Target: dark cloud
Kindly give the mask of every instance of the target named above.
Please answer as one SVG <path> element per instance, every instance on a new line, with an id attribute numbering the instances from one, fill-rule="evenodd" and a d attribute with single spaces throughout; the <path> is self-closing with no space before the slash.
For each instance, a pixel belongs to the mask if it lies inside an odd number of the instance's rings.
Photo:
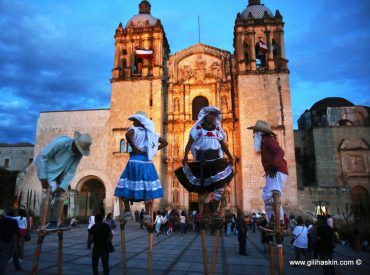
<path id="1" fill-rule="evenodd" d="M 104 51 L 100 52 L 101 45 L 99 43 L 89 44 L 97 41 L 91 39 L 90 43 L 85 39 L 94 28 L 82 27 L 86 31 L 85 36 L 76 36 L 77 29 L 70 29 L 64 23 L 58 22 L 57 18 L 40 13 L 37 6 L 18 1 L 1 1 L 0 38 L 0 89 L 3 101 L 0 105 L 1 120 L 0 125 L 0 140 L 5 142 L 34 141 L 37 117 L 40 111 L 51 110 L 79 109 L 105 107 L 109 106 L 109 82 L 110 62 L 101 62 L 106 58 Z M 111 46 L 112 35 L 107 34 L 107 38 L 103 39 L 105 47 Z M 101 39 L 98 34 L 94 39 Z"/>
<path id="2" fill-rule="evenodd" d="M 37 118 L 40 111 L 97 108 L 109 107 L 110 93 L 109 79 L 112 67 L 114 50 L 113 39 L 114 31 L 120 21 L 125 25 L 131 16 L 137 13 L 139 0 L 129 4 L 124 1 L 93 1 L 88 4 L 77 1 L 12 1 L 0 0 L 0 92 L 2 99 L 0 103 L 0 142 L 34 141 Z M 273 12 L 278 8 L 282 13 L 286 22 L 285 33 L 285 40 L 291 72 L 292 102 L 294 121 L 305 110 L 318 100 L 327 96 L 343 96 L 357 104 L 370 104 L 368 89 L 370 86 L 369 69 L 370 17 L 370 2 L 366 0 L 351 1 L 345 0 L 280 1 L 266 0 L 264 2 Z M 248 1 L 181 1 L 173 5 L 173 0 L 152 0 L 152 14 L 162 20 L 173 53 L 198 42 L 197 16 L 201 17 L 201 42 L 233 52 L 233 28 L 236 15 L 246 7 Z"/>

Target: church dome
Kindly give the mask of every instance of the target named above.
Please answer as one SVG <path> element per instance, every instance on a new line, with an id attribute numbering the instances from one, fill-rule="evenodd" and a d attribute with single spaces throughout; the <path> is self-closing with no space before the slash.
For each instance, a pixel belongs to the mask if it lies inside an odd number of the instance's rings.
<path id="1" fill-rule="evenodd" d="M 157 23 L 158 19 L 149 14 L 139 14 L 134 16 L 127 22 L 126 27 L 126 28 L 130 26 L 131 25 L 133 25 L 133 27 L 138 28 L 148 26 L 153 26 Z"/>
<path id="2" fill-rule="evenodd" d="M 315 103 L 310 109 L 310 111 L 315 111 L 328 108 L 331 107 L 351 107 L 355 106 L 353 103 L 343 98 L 339 97 L 327 97 L 329 98 L 325 98 Z"/>
<path id="3" fill-rule="evenodd" d="M 269 16 L 272 17 L 274 16 L 270 9 L 265 6 L 262 3 L 261 5 L 259 0 L 249 0 L 249 4 L 245 10 L 241 13 L 241 16 L 244 18 L 248 18 L 249 14 L 250 13 L 254 19 L 259 19 L 263 18 L 265 11 L 266 11 Z"/>
<path id="4" fill-rule="evenodd" d="M 139 28 L 147 26 L 153 26 L 157 23 L 158 19 L 151 15 L 151 7 L 150 3 L 146 0 L 143 0 L 139 5 L 139 14 L 134 16 L 127 22 L 126 27 L 126 28 L 130 27 Z"/>

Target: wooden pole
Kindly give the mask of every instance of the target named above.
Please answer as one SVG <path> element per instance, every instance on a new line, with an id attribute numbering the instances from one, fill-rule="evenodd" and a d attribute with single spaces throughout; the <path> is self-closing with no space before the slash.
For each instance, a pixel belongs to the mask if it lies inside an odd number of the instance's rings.
<path id="1" fill-rule="evenodd" d="M 124 214 L 123 203 L 121 199 L 119 199 L 119 203 L 120 219 L 120 227 L 121 245 L 121 250 L 122 256 L 121 254 L 122 260 L 122 272 L 124 275 L 127 274 L 126 267 L 127 269 L 126 256 L 126 250 L 125 231 L 125 226 L 126 222 L 124 219 Z"/>
<path id="2" fill-rule="evenodd" d="M 152 274 L 152 253 L 153 235 L 153 229 L 154 225 L 153 220 L 153 201 L 151 201 L 150 206 L 151 225 L 149 226 L 148 231 L 148 249 L 147 268 L 147 273 L 148 275 Z"/>
<path id="3" fill-rule="evenodd" d="M 220 235 L 220 229 L 216 229 L 215 233 L 215 237 L 213 251 L 212 255 L 211 264 L 210 275 L 214 275 L 215 274 L 215 270 L 217 257 L 217 252 L 219 243 Z"/>
<path id="4" fill-rule="evenodd" d="M 283 254 L 282 247 L 282 232 L 280 220 L 281 220 L 280 213 L 280 208 L 281 204 L 280 197 L 280 192 L 274 190 L 273 195 L 274 206 L 275 218 L 276 225 L 275 229 L 276 237 L 276 241 L 278 249 L 278 266 L 279 274 L 284 274 Z"/>
<path id="5" fill-rule="evenodd" d="M 62 271 L 63 253 L 63 230 L 58 229 L 60 230 L 56 231 L 58 232 L 58 275 L 62 275 Z M 58 224 L 62 224 L 64 221 L 64 210 L 62 207 L 62 211 L 59 214 L 59 219 Z"/>
<path id="6" fill-rule="evenodd" d="M 62 230 L 58 230 L 58 275 L 62 275 L 62 266 L 63 248 L 63 232 Z"/>
<path id="7" fill-rule="evenodd" d="M 205 231 L 205 224 L 201 222 L 200 221 L 199 230 L 200 228 L 200 233 L 202 245 L 203 266 L 204 274 L 206 275 L 208 275 L 208 261 L 206 244 Z M 203 209 L 204 211 L 203 203 L 201 202 L 199 202 L 199 211 L 202 216 L 203 214 Z"/>
<path id="8" fill-rule="evenodd" d="M 41 252 L 42 244 L 46 235 L 45 229 L 47 214 L 49 206 L 50 196 L 51 195 L 50 188 L 48 188 L 45 192 L 45 198 L 43 206 L 42 214 L 41 219 L 41 227 L 42 227 L 39 231 L 37 243 L 34 255 L 34 259 L 32 269 L 32 273 L 33 275 L 37 274 Z"/>
<path id="9" fill-rule="evenodd" d="M 277 244 L 278 263 L 278 266 L 279 274 L 284 274 L 284 270 L 283 255 L 283 251 L 282 244 Z"/>
<path id="10" fill-rule="evenodd" d="M 274 261 L 274 247 L 272 242 L 269 242 L 268 245 L 269 260 L 270 264 L 270 275 L 274 275 L 275 274 Z"/>
<path id="11" fill-rule="evenodd" d="M 223 224 L 224 218 L 223 220 L 224 213 L 224 209 L 226 205 L 226 202 L 224 197 L 222 197 L 220 204 L 220 218 L 217 222 L 216 226 L 215 237 L 214 241 L 213 252 L 211 262 L 211 269 L 210 274 L 213 275 L 215 274 L 216 265 L 218 248 L 220 236 L 220 233 L 223 228 Z"/>

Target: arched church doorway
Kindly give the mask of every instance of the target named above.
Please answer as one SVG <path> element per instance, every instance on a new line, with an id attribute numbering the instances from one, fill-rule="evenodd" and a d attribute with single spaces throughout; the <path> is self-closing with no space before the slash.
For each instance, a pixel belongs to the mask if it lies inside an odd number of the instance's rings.
<path id="1" fill-rule="evenodd" d="M 351 192 L 352 206 L 352 211 L 355 222 L 357 223 L 361 222 L 362 219 L 367 217 L 366 213 L 368 212 L 369 202 L 369 195 L 367 189 L 362 186 L 359 185 L 352 188 Z"/>
<path id="2" fill-rule="evenodd" d="M 85 181 L 82 185 L 80 191 L 79 212 L 79 216 L 87 217 L 91 215 L 94 211 L 98 211 L 104 213 L 104 211 L 105 187 L 103 183 L 100 179 L 96 178 L 90 178 Z"/>
<path id="3" fill-rule="evenodd" d="M 209 106 L 209 102 L 207 98 L 202 96 L 198 96 L 194 98 L 192 102 L 192 120 L 196 120 L 198 119 L 198 115 L 200 111 L 203 107 L 205 107 Z"/>

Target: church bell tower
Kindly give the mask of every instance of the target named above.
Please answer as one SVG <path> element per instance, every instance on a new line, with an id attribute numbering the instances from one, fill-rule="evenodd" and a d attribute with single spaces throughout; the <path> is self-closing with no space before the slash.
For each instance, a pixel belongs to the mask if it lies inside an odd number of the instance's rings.
<path id="1" fill-rule="evenodd" d="M 111 180 L 114 186 L 117 182 L 121 173 L 129 158 L 130 147 L 125 139 L 125 133 L 132 124 L 128 119 L 128 117 L 138 111 L 144 111 L 155 124 L 157 134 L 164 135 L 165 102 L 162 98 L 167 98 L 167 85 L 166 66 L 168 57 L 170 51 L 165 32 L 160 20 L 151 15 L 151 4 L 145 0 L 139 4 L 139 13 L 135 15 L 124 25 L 121 22 L 115 32 L 114 38 L 115 42 L 115 50 L 111 82 L 111 104 L 109 126 L 109 132 L 108 170 L 112 171 Z M 164 161 L 160 160 L 164 157 L 164 152 L 160 151 L 153 161 L 160 175 L 164 174 Z M 161 179 L 162 183 L 165 178 Z"/>
<path id="2" fill-rule="evenodd" d="M 277 135 L 278 142 L 283 147 L 289 170 L 289 179 L 286 185 L 282 200 L 285 207 L 297 206 L 297 187 L 294 148 L 293 127 L 291 106 L 288 61 L 285 56 L 284 35 L 284 25 L 283 18 L 278 9 L 274 14 L 258 0 L 249 0 L 248 4 L 244 11 L 238 14 L 235 22 L 234 33 L 234 47 L 236 83 L 238 97 L 241 144 L 241 151 L 243 195 L 243 209 L 261 209 L 263 204 L 262 199 L 252 194 L 261 194 L 264 183 L 264 173 L 259 156 L 254 152 L 252 131 L 247 131 L 247 127 L 255 124 L 256 120 L 260 119 L 268 121 Z"/>

